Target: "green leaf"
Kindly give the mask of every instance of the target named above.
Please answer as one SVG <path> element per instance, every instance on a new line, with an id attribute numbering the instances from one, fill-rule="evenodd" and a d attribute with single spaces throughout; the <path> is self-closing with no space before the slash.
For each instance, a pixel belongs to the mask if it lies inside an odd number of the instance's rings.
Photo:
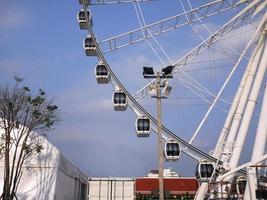
<path id="1" fill-rule="evenodd" d="M 28 102 L 31 102 L 32 99 L 31 96 L 28 96 L 26 97 Z"/>
<path id="2" fill-rule="evenodd" d="M 29 92 L 30 92 L 30 91 L 29 87 L 25 86 L 23 87 L 24 91 Z"/>
<path id="3" fill-rule="evenodd" d="M 14 78 L 16 82 L 16 83 L 20 83 L 23 82 L 23 78 L 17 77 L 19 76 L 14 76 Z"/>
<path id="4" fill-rule="evenodd" d="M 25 154 L 29 154 L 33 151 L 32 150 L 29 145 L 25 144 L 23 147 L 23 149 L 25 153 Z"/>
<path id="5" fill-rule="evenodd" d="M 46 94 L 42 89 L 39 89 L 39 93 L 42 97 L 43 96 Z"/>
<path id="6" fill-rule="evenodd" d="M 39 153 L 44 149 L 42 145 L 38 144 L 36 144 L 36 148 L 35 149 L 37 153 Z"/>
<path id="7" fill-rule="evenodd" d="M 58 107 L 55 105 L 49 105 L 48 107 L 47 105 L 47 110 L 52 111 L 56 110 Z"/>
<path id="8" fill-rule="evenodd" d="M 42 113 L 40 111 L 36 110 L 35 109 L 32 113 L 33 117 L 35 118 L 39 118 L 40 117 Z"/>
<path id="9" fill-rule="evenodd" d="M 45 98 L 41 97 L 42 96 L 38 96 L 34 98 L 31 102 L 32 105 L 35 106 L 41 105 L 43 102 L 44 104 Z"/>

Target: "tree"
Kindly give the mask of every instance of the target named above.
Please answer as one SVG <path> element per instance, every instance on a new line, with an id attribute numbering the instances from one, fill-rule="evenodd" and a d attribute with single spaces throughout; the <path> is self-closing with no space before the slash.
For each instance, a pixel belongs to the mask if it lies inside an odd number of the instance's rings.
<path id="1" fill-rule="evenodd" d="M 39 135 L 45 135 L 46 132 L 53 128 L 56 121 L 58 121 L 58 110 L 57 106 L 53 104 L 53 100 L 48 100 L 45 92 L 40 88 L 37 94 L 33 94 L 29 88 L 23 84 L 23 79 L 21 78 L 15 77 L 15 83 L 12 87 L 6 86 L 0 86 L 0 155 L 4 161 L 4 179 L 3 192 L 0 199 L 9 200 L 17 199 L 16 192 L 22 176 L 22 167 L 25 161 L 32 156 L 40 153 L 43 149 Z"/>

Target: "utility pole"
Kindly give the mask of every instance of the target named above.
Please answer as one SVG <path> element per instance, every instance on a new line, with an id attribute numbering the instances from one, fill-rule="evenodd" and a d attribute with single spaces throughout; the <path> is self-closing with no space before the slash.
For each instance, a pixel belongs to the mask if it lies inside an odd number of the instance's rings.
<path id="1" fill-rule="evenodd" d="M 157 72 L 156 92 L 157 96 L 157 118 L 158 142 L 158 169 L 159 187 L 159 200 L 164 200 L 164 191 L 163 174 L 163 146 L 162 148 L 163 141 L 162 137 L 161 120 L 161 76 L 160 72 Z"/>
<path id="2" fill-rule="evenodd" d="M 156 83 L 153 84 L 153 86 L 156 86 L 157 109 L 157 123 L 158 143 L 158 170 L 159 190 L 159 200 L 164 200 L 164 191 L 163 172 L 163 142 L 162 133 L 161 112 L 161 98 L 168 98 L 165 96 L 168 96 L 171 89 L 171 86 L 168 93 L 164 92 L 163 91 L 164 96 L 162 96 L 161 92 L 161 88 L 163 85 L 161 82 L 162 78 L 166 80 L 167 79 L 173 78 L 172 71 L 174 67 L 175 66 L 168 66 L 164 68 L 163 68 L 161 72 L 156 72 L 156 76 L 152 67 L 143 67 L 143 74 L 144 78 L 155 78 Z M 165 86 L 168 86 L 167 83 L 165 82 Z"/>

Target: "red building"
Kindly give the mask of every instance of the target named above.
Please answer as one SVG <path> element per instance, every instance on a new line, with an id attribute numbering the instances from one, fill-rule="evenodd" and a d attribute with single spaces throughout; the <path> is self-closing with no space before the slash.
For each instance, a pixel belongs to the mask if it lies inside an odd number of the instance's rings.
<path id="1" fill-rule="evenodd" d="M 190 199 L 194 197 L 197 191 L 198 187 L 198 183 L 196 179 L 195 178 L 169 177 L 165 177 L 163 183 L 164 181 L 164 193 L 165 199 L 179 199 L 182 197 L 180 196 L 188 197 L 184 199 Z M 157 177 L 144 177 L 140 178 L 136 178 L 135 183 L 136 200 L 137 199 L 157 199 L 158 197 L 159 186 L 159 182 Z"/>

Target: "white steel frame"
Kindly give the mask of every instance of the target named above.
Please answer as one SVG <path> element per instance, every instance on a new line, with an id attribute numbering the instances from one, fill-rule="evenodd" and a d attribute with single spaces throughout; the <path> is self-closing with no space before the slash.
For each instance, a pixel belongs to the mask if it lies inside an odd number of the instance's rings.
<path id="1" fill-rule="evenodd" d="M 260 31 L 262 31 L 261 37 L 259 37 L 258 44 L 250 60 L 232 104 L 216 146 L 213 156 L 211 156 L 191 145 L 193 139 L 189 143 L 176 135 L 162 125 L 163 137 L 166 140 L 173 140 L 178 142 L 183 152 L 195 159 L 199 161 L 204 159 L 229 168 L 231 171 L 219 177 L 217 180 L 226 177 L 226 179 L 231 180 L 234 173 L 245 167 L 238 167 L 237 166 L 242 148 L 244 144 L 261 85 L 267 68 L 267 51 L 265 30 L 260 29 L 266 24 L 267 14 L 265 14 L 255 33 L 240 56 L 237 62 L 216 97 L 213 103 L 205 116 L 199 126 L 201 128 L 214 105 L 217 101 L 224 88 L 242 59 L 245 55 L 248 48 L 250 47 Z M 99 61 L 105 64 L 111 76 L 111 82 L 115 89 L 119 88 L 126 94 L 129 106 L 137 116 L 143 115 L 149 118 L 151 123 L 151 127 L 157 134 L 157 120 L 144 109 L 138 102 L 147 95 L 148 86 L 155 83 L 155 79 L 132 96 L 121 83 L 111 69 L 103 54 L 104 53 L 148 38 L 202 19 L 241 5 L 246 5 L 244 9 L 238 13 L 228 22 L 221 28 L 183 57 L 174 64 L 175 67 L 172 73 L 174 74 L 181 70 L 185 65 L 189 63 L 206 49 L 215 43 L 242 21 L 246 18 L 256 15 L 266 8 L 267 4 L 264 0 L 256 0 L 252 1 L 246 0 L 216 0 L 210 3 L 182 14 L 161 21 L 112 38 L 99 43 L 97 42 L 92 29 L 89 16 L 86 16 L 88 25 L 88 32 L 92 39 L 96 47 L 96 51 Z M 263 122 L 267 117 L 266 98 L 267 100 L 267 88 L 264 99 L 265 103 L 261 113 L 256 141 L 261 141 L 260 148 L 255 144 L 251 161 L 247 166 L 252 163 L 256 163 L 263 154 L 265 146 L 267 133 L 267 126 Z M 105 0 L 96 0 L 89 3 L 94 4 L 117 3 L 121 3 L 134 2 L 129 0 Z M 196 196 L 196 199 L 203 199 L 207 191 L 207 184 L 202 184 Z M 116 40 L 126 35 L 130 36 L 128 43 L 118 47 Z M 142 39 L 133 40 L 133 33 L 140 31 L 145 31 Z M 165 29 L 163 24 L 171 19 L 175 19 L 175 25 Z M 99 48 L 105 42 L 109 43 L 110 50 L 106 51 Z M 225 145 L 232 142 L 233 137 L 237 140 L 235 144 L 231 144 L 232 149 Z M 88 5 L 85 0 L 79 0 L 83 2 L 83 9 L 87 10 Z M 160 26 L 159 31 L 153 32 L 152 27 L 155 25 Z M 243 119 L 235 117 L 240 113 L 244 113 Z M 248 173 L 249 181 L 256 179 L 249 173 Z M 248 189 L 252 189 L 255 185 L 250 182 Z M 225 152 L 229 152 L 227 156 L 221 155 Z M 185 22 L 178 25 L 179 20 Z M 144 34 L 149 31 L 153 34 Z M 150 0 L 138 0 L 141 2 Z M 200 12 L 206 9 L 205 13 Z M 259 68 L 256 67 L 259 62 Z M 195 137 L 199 131 L 196 131 Z M 266 155 L 262 157 L 266 159 Z M 114 42 L 114 47 L 111 46 Z M 229 162 L 229 165 L 224 164 Z"/>

